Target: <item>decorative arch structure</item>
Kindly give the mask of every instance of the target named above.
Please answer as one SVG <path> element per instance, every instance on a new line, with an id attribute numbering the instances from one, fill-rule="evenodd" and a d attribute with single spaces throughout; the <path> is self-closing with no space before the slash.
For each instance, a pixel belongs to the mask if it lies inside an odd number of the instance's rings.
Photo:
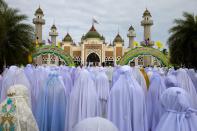
<path id="1" fill-rule="evenodd" d="M 53 54 L 57 56 L 63 60 L 66 64 L 66 65 L 70 66 L 74 66 L 75 65 L 73 60 L 71 56 L 64 52 L 64 50 L 55 46 L 50 45 L 46 45 L 41 47 L 40 47 L 36 49 L 35 53 L 33 53 L 32 57 L 35 58 L 41 55 L 49 54 Z"/>
<path id="2" fill-rule="evenodd" d="M 162 65 L 168 66 L 169 65 L 169 61 L 167 57 L 160 51 L 156 49 L 148 47 L 140 47 L 132 49 L 129 51 L 122 57 L 118 63 L 120 65 L 125 65 L 127 64 L 136 57 L 140 56 L 141 55 L 148 55 L 152 56 L 156 58 L 160 61 Z"/>

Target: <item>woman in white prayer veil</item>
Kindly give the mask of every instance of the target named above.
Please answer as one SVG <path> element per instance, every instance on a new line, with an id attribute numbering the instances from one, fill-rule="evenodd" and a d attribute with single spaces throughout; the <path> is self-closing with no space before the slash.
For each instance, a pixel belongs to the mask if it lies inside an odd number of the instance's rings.
<path id="1" fill-rule="evenodd" d="M 0 105 L 0 131 L 39 131 L 38 127 L 36 123 L 35 119 L 29 106 L 28 107 L 29 95 L 30 95 L 28 90 L 25 86 L 21 85 L 13 85 L 15 86 L 11 86 L 8 90 L 8 96 Z"/>
<path id="2" fill-rule="evenodd" d="M 29 101 L 28 103 L 30 107 L 32 107 L 31 104 L 31 93 L 30 93 L 31 91 L 30 84 L 24 72 L 24 70 L 15 66 L 11 66 L 5 75 L 2 82 L 1 100 L 0 100 L 1 102 L 6 99 L 7 94 L 7 90 L 8 90 L 10 86 L 17 84 L 23 85 L 28 88 L 28 90 L 30 94 Z"/>
<path id="3" fill-rule="evenodd" d="M 106 116 L 106 112 L 107 102 L 109 94 L 110 87 L 108 78 L 106 74 L 105 75 L 105 70 L 104 68 L 100 68 L 99 71 L 96 76 L 95 79 L 96 90 L 99 97 L 99 109 L 100 107 L 102 112 L 101 116 L 105 118 Z"/>
<path id="4" fill-rule="evenodd" d="M 72 131 L 73 127 L 80 121 L 84 119 L 90 117 L 94 117 L 101 113 L 100 112 L 98 109 L 98 101 L 99 103 L 98 97 L 96 92 L 96 88 L 92 79 L 89 72 L 85 69 L 83 69 L 79 72 L 77 80 L 75 82 L 73 90 L 71 91 L 69 104 L 68 129 L 65 128 L 65 131 Z"/>
<path id="5" fill-rule="evenodd" d="M 161 103 L 165 111 L 160 120 L 156 128 L 156 131 L 197 131 L 197 123 L 196 125 L 197 119 L 197 112 L 196 110 L 192 108 L 192 100 L 190 96 L 185 90 L 178 87 L 171 87 L 173 88 L 168 88 L 168 89 L 164 91 L 161 97 Z"/>
<path id="6" fill-rule="evenodd" d="M 119 71 L 120 75 L 118 79 L 115 83 L 111 90 L 108 102 L 108 110 L 107 115 L 108 113 L 108 119 L 110 120 L 118 127 L 119 131 L 147 131 L 147 119 L 146 108 L 144 92 L 142 88 L 138 83 L 131 73 L 131 68 L 128 66 L 122 66 Z"/>
<path id="7" fill-rule="evenodd" d="M 110 86 L 110 90 L 112 86 L 112 79 L 114 68 L 110 66 L 110 67 L 105 68 L 108 70 L 106 70 L 106 74 L 109 80 Z"/>
<path id="8" fill-rule="evenodd" d="M 179 83 L 179 87 L 185 89 L 191 96 L 193 101 L 193 105 L 192 103 L 193 107 L 195 107 L 197 110 L 197 93 L 194 85 L 191 79 L 187 73 L 185 69 L 179 69 L 176 74 L 177 80 Z"/>
<path id="9" fill-rule="evenodd" d="M 147 91 L 147 87 L 145 78 L 144 77 L 139 68 L 135 67 L 133 67 L 132 70 L 132 74 L 139 84 L 143 89 L 146 96 Z"/>
<path id="10" fill-rule="evenodd" d="M 81 121 L 74 127 L 73 131 L 118 131 L 117 127 L 111 122 L 109 120 L 98 117 L 94 117 L 92 118 L 88 118 Z"/>

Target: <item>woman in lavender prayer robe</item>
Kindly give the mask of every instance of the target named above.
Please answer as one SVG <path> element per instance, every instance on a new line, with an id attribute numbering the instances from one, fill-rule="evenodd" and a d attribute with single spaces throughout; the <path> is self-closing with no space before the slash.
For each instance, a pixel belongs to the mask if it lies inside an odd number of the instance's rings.
<path id="1" fill-rule="evenodd" d="M 187 72 L 191 79 L 195 87 L 195 88 L 197 92 L 197 78 L 196 73 L 194 69 L 188 69 Z"/>
<path id="2" fill-rule="evenodd" d="M 35 89 L 36 91 L 35 85 L 35 81 L 36 77 L 34 76 L 35 74 L 35 67 L 34 69 L 33 65 L 28 64 L 24 69 L 24 72 L 30 84 L 31 94 L 32 108 L 33 113 L 35 114 L 36 101 L 35 94 Z"/>
<path id="3" fill-rule="evenodd" d="M 28 88 L 29 93 L 31 94 L 31 89 L 29 81 L 26 76 L 23 69 L 19 68 L 15 66 L 11 66 L 7 72 L 3 77 L 2 85 L 1 96 L 1 100 L 0 100 L 1 102 L 6 99 L 7 94 L 7 90 L 8 90 L 10 86 L 17 84 L 23 85 Z M 30 95 L 29 102 L 28 104 L 31 106 L 29 107 L 32 107 L 31 102 L 31 97 Z"/>
<path id="4" fill-rule="evenodd" d="M 196 110 L 192 108 L 192 99 L 188 93 L 184 90 L 180 88 L 176 87 L 171 87 L 173 88 L 169 88 L 162 94 L 161 101 L 161 102 L 165 111 L 165 112 L 161 118 L 157 126 L 156 131 L 197 131 L 197 123 L 196 125 L 197 119 L 197 114 L 196 116 L 197 111 Z"/>
<path id="5" fill-rule="evenodd" d="M 48 77 L 44 89 L 43 87 L 39 95 L 36 113 L 36 118 L 39 128 L 40 131 L 64 131 L 65 125 L 66 112 L 67 102 L 67 98 L 63 81 L 57 72 L 53 71 L 55 72 L 50 72 L 49 76 Z"/>
<path id="6" fill-rule="evenodd" d="M 106 112 L 107 102 L 109 94 L 110 87 L 108 78 L 105 72 L 105 70 L 103 67 L 97 74 L 95 78 L 95 81 L 96 89 L 99 99 L 99 108 L 101 108 L 101 116 L 105 118 L 106 116 Z"/>
<path id="7" fill-rule="evenodd" d="M 160 102 L 160 99 L 161 95 L 166 88 L 164 81 L 164 80 L 160 74 L 156 72 L 154 72 L 151 78 L 151 82 L 149 88 L 147 96 L 147 108 L 148 120 L 148 124 L 149 130 L 154 131 L 158 122 L 158 121 L 160 118 L 163 112 L 162 109 Z"/>
<path id="8" fill-rule="evenodd" d="M 178 87 L 178 82 L 175 76 L 175 75 L 170 74 L 172 75 L 167 75 L 165 79 L 165 82 L 166 88 L 174 87 Z"/>
<path id="9" fill-rule="evenodd" d="M 124 66 L 120 68 L 119 73 L 119 77 L 117 81 L 115 83 L 111 90 L 108 102 L 108 119 L 110 120 L 118 127 L 119 131 L 147 131 L 147 118 L 145 100 L 144 92 L 142 88 L 131 74 L 131 68 L 128 66 Z"/>
<path id="10" fill-rule="evenodd" d="M 192 101 L 193 105 L 192 103 L 193 107 L 195 107 L 197 110 L 197 93 L 194 85 L 191 79 L 187 73 L 187 72 L 186 70 L 181 68 L 181 69 L 178 70 L 176 74 L 177 81 L 179 82 L 179 87 L 184 89 L 191 95 L 193 102 Z"/>
<path id="11" fill-rule="evenodd" d="M 118 79 L 120 75 L 120 66 L 115 66 L 117 67 L 114 67 L 112 78 L 112 88 L 113 86 Z"/>
<path id="12" fill-rule="evenodd" d="M 65 128 L 65 131 L 72 131 L 74 126 L 80 121 L 84 119 L 90 117 L 94 117 L 101 113 L 100 112 L 98 109 L 98 101 L 99 103 L 98 97 L 96 92 L 96 88 L 94 83 L 91 77 L 89 72 L 85 69 L 81 69 L 78 73 L 78 77 L 76 81 L 75 82 L 73 90 L 71 91 L 69 105 L 69 110 L 68 125 L 68 129 Z"/>
<path id="13" fill-rule="evenodd" d="M 60 67 L 59 72 L 63 79 L 64 84 L 67 92 L 68 93 L 70 94 L 71 91 L 73 86 L 73 82 L 71 77 L 71 73 L 69 72 L 69 68 L 65 66 L 61 66 L 63 67 Z"/>

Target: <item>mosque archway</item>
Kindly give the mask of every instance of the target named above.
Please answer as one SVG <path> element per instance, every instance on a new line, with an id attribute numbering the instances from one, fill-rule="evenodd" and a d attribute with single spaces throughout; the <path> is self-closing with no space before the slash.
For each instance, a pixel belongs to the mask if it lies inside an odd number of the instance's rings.
<path id="1" fill-rule="evenodd" d="M 162 65 L 167 66 L 169 65 L 169 59 L 160 51 L 154 48 L 146 47 L 137 47 L 139 48 L 132 49 L 125 54 L 118 63 L 118 64 L 122 65 L 126 65 L 135 58 L 139 56 L 152 56 L 156 58 L 158 60 L 159 60 Z"/>
<path id="2" fill-rule="evenodd" d="M 100 62 L 100 60 L 99 56 L 95 53 L 91 53 L 87 56 L 87 60 L 86 61 L 88 65 L 91 64 L 89 65 L 94 65 L 98 66 Z"/>
<path id="3" fill-rule="evenodd" d="M 36 49 L 36 50 L 32 55 L 33 59 L 38 59 L 36 58 L 43 57 L 39 59 L 41 60 L 39 61 L 45 62 L 46 65 L 47 63 L 47 61 L 51 61 L 51 64 L 55 64 L 55 63 L 56 60 L 54 59 L 58 59 L 58 63 L 56 63 L 58 65 L 64 64 L 68 66 L 73 66 L 75 65 L 73 60 L 70 55 L 66 54 L 62 49 L 55 46 L 47 45 L 44 46 L 40 47 Z"/>

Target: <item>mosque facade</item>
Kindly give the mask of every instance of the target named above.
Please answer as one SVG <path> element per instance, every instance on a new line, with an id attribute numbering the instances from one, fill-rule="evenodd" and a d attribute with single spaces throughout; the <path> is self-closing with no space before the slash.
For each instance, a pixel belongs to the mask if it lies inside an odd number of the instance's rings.
<path id="1" fill-rule="evenodd" d="M 131 26 L 129 27 L 127 36 L 129 40 L 129 47 L 124 46 L 125 42 L 118 32 L 112 43 L 108 43 L 105 41 L 105 37 L 98 32 L 93 24 L 87 33 L 81 37 L 81 40 L 77 45 L 73 40 L 71 35 L 67 32 L 65 36 L 59 44 L 56 39 L 58 35 L 57 27 L 53 24 L 50 30 L 49 35 L 51 38 L 51 46 L 57 46 L 63 50 L 67 54 L 71 56 L 76 65 L 84 64 L 82 65 L 98 65 L 98 66 L 103 64 L 108 65 L 113 65 L 117 63 L 124 55 L 126 53 L 130 50 L 136 48 L 134 44 L 134 39 L 136 35 L 134 28 Z M 143 14 L 141 24 L 144 28 L 144 40 L 139 45 L 144 46 L 153 47 L 154 43 L 151 38 L 151 27 L 153 23 L 152 17 L 149 11 L 146 9 Z M 42 27 L 45 23 L 44 14 L 40 6 L 35 13 L 35 18 L 32 20 L 35 25 L 35 43 L 38 43 L 39 46 L 45 46 L 42 37 Z M 64 63 L 62 59 L 55 54 L 48 54 L 44 53 L 46 54 L 42 54 L 34 59 L 34 62 L 39 65 L 47 64 L 48 65 L 59 65 Z M 142 56 L 138 56 L 130 61 L 135 65 L 140 65 L 144 66 L 155 65 L 160 65 L 160 62 L 155 57 L 144 55 L 140 55 Z"/>

